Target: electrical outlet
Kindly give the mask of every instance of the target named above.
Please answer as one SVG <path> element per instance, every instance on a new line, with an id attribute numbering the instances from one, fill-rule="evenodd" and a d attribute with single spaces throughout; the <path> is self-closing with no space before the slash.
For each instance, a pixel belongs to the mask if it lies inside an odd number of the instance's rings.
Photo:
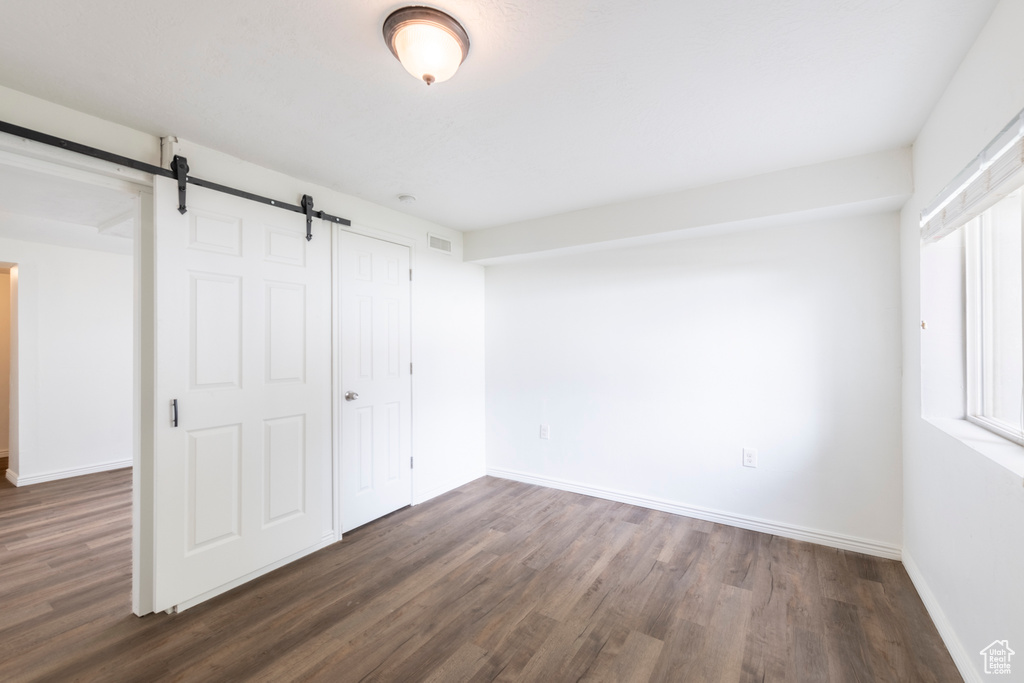
<path id="1" fill-rule="evenodd" d="M 756 468 L 758 465 L 758 453 L 756 449 L 744 448 L 742 452 L 743 456 L 742 464 L 746 467 Z"/>
<path id="2" fill-rule="evenodd" d="M 540 439 L 550 440 L 550 426 L 546 424 L 540 424 L 540 431 L 539 435 Z"/>

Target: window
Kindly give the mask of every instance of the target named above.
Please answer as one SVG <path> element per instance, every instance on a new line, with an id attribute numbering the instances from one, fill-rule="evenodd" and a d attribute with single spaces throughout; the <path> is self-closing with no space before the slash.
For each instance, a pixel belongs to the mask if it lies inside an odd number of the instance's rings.
<path id="1" fill-rule="evenodd" d="M 1018 188 L 966 224 L 965 241 L 967 376 L 967 419 L 1024 446 L 1024 305 L 1024 280 L 1022 276 L 1022 211 L 1024 192 Z"/>
<path id="2" fill-rule="evenodd" d="M 1024 291 L 1022 238 L 1024 209 L 1024 110 L 1005 127 L 921 213 L 921 238 L 924 245 L 935 243 L 954 233 L 963 235 L 963 288 L 945 292 L 949 296 L 964 295 L 964 306 L 958 300 L 953 308 L 960 330 L 946 328 L 930 349 L 955 349 L 955 356 L 945 355 L 946 364 L 963 362 L 964 373 L 946 373 L 943 377 L 955 381 L 958 416 L 1024 446 Z M 956 261 L 943 260 L 941 268 L 953 267 L 959 277 L 959 252 Z M 949 248 L 936 253 L 949 255 Z M 933 258 L 928 262 L 933 265 L 939 262 Z M 966 395 L 960 393 L 965 385 Z"/>

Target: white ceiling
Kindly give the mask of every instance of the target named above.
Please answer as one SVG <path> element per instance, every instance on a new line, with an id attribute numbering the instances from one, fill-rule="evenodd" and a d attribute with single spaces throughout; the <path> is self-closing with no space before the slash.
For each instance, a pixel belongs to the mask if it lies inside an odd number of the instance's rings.
<path id="1" fill-rule="evenodd" d="M 475 229 L 910 144 L 995 4 L 994 0 L 557 0 L 444 0 L 437 5 L 461 19 L 472 40 L 469 57 L 452 81 L 428 87 L 409 76 L 389 53 L 380 34 L 384 17 L 402 4 L 384 0 L 88 0 L 4 0 L 0 28 L 0 84 L 157 135 L 172 135 L 458 229 Z M 399 203 L 399 193 L 416 195 L 415 205 Z"/>
<path id="2" fill-rule="evenodd" d="M 37 171 L 0 164 L 0 237 L 118 253 L 131 253 L 137 197 L 131 193 Z"/>

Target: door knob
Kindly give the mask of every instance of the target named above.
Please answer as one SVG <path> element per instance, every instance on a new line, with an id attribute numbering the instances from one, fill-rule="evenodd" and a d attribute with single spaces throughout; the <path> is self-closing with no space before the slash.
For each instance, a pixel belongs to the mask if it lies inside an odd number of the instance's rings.
<path id="1" fill-rule="evenodd" d="M 344 396 L 346 401 L 353 401 L 358 399 L 359 397 L 358 393 L 350 391 L 347 391 Z"/>

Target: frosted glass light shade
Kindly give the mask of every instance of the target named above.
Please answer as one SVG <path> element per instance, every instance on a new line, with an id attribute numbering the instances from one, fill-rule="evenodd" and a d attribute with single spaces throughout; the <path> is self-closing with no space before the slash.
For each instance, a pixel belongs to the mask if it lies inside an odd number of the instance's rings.
<path id="1" fill-rule="evenodd" d="M 395 49 L 404 68 L 415 77 L 429 83 L 446 81 L 454 75 L 462 61 L 462 52 L 458 43 L 451 34 L 438 27 L 428 24 L 410 23 L 400 29 L 394 37 Z"/>
<path id="2" fill-rule="evenodd" d="M 384 36 L 389 48 L 410 74 L 428 84 L 446 81 L 453 76 L 468 53 L 469 45 L 468 35 L 455 19 L 436 9 L 423 7 L 406 7 L 391 14 L 384 23 Z"/>

